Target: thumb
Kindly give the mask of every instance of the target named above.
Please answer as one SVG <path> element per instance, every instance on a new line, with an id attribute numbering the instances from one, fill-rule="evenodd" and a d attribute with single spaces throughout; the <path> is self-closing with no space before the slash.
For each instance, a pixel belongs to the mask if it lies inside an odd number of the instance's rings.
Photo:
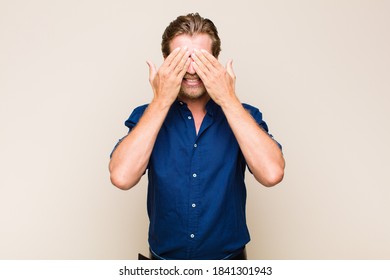
<path id="1" fill-rule="evenodd" d="M 230 60 L 228 60 L 226 67 L 226 69 L 229 75 L 235 80 L 236 76 L 235 78 L 235 73 L 234 73 L 232 64 L 233 62 L 231 58 Z"/>
<path id="2" fill-rule="evenodd" d="M 153 81 L 155 77 L 157 72 L 156 67 L 151 61 L 146 61 L 147 64 L 149 68 L 149 80 L 152 84 L 152 80 Z"/>

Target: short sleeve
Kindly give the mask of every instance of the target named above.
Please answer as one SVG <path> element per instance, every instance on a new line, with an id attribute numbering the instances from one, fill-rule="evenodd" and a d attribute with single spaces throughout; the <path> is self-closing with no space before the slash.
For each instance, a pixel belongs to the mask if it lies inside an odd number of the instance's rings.
<path id="1" fill-rule="evenodd" d="M 148 105 L 143 105 L 134 109 L 130 116 L 129 117 L 125 122 L 125 127 L 126 125 L 129 129 L 129 132 L 136 126 L 142 116 Z"/>
<path id="2" fill-rule="evenodd" d="M 247 104 L 243 104 L 243 106 L 251 115 L 263 130 L 275 141 L 281 150 L 282 150 L 282 147 L 280 143 L 274 139 L 273 135 L 269 133 L 269 129 L 267 123 L 263 120 L 263 116 L 260 110 L 257 108 Z"/>
<path id="3" fill-rule="evenodd" d="M 134 109 L 130 116 L 129 117 L 125 122 L 125 127 L 126 125 L 129 129 L 128 133 L 136 126 L 143 114 L 148 105 L 143 105 Z M 116 149 L 122 141 L 127 135 L 124 136 L 118 140 L 110 154 L 110 159 L 112 156 L 112 155 Z"/>

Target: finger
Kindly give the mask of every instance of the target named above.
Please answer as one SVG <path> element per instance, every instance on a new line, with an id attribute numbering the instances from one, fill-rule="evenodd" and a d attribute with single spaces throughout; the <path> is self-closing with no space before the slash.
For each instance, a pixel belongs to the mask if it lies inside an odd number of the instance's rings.
<path id="1" fill-rule="evenodd" d="M 194 61 L 191 62 L 194 69 L 197 74 L 202 81 L 205 82 L 207 79 L 207 77 L 205 73 L 198 64 Z"/>
<path id="2" fill-rule="evenodd" d="M 174 62 L 172 62 L 172 66 L 175 67 L 173 70 L 176 75 L 180 75 L 182 71 L 187 71 L 189 65 L 186 66 L 187 62 L 187 61 L 189 58 L 190 53 L 187 51 L 186 51 L 176 66 L 173 66 L 174 64 Z"/>
<path id="3" fill-rule="evenodd" d="M 173 71 L 183 59 L 183 56 L 185 56 L 187 52 L 187 46 L 183 46 L 185 47 L 181 48 L 174 58 L 172 60 L 169 66 Z"/>
<path id="4" fill-rule="evenodd" d="M 229 75 L 234 79 L 236 78 L 235 74 L 233 70 L 233 62 L 230 58 L 230 60 L 228 60 L 226 67 L 226 69 Z"/>
<path id="5" fill-rule="evenodd" d="M 155 77 L 157 72 L 156 67 L 151 61 L 146 61 L 147 64 L 149 68 L 149 81 L 151 82 L 153 81 Z"/>
<path id="6" fill-rule="evenodd" d="M 205 64 L 203 61 L 203 60 L 205 60 L 204 56 L 202 61 L 201 55 L 202 57 L 202 55 L 199 51 L 195 50 L 195 51 L 191 56 L 194 62 L 193 65 L 197 65 L 196 66 L 195 70 L 198 72 L 199 71 L 200 71 L 205 75 L 210 72 L 210 70 Z M 199 70 L 197 71 L 196 69 L 197 69 Z"/>
<path id="7" fill-rule="evenodd" d="M 192 62 L 190 58 L 188 56 L 187 59 L 186 58 L 185 63 L 183 67 L 182 66 L 182 70 L 178 73 L 179 78 L 183 78 L 187 71 L 188 67 L 189 67 L 191 62 Z"/>
<path id="8" fill-rule="evenodd" d="M 169 66 L 174 59 L 181 50 L 181 48 L 179 47 L 175 49 L 168 55 L 164 61 L 163 65 L 165 65 Z"/>
<path id="9" fill-rule="evenodd" d="M 214 66 L 216 67 L 220 65 L 219 61 L 211 54 L 207 51 L 205 49 L 201 49 L 201 51 L 200 51 L 204 57 L 205 58 Z"/>
<path id="10" fill-rule="evenodd" d="M 212 69 L 212 65 L 211 64 L 201 51 L 195 49 L 193 54 L 194 56 L 194 60 L 198 65 L 198 66 L 202 68 L 203 72 L 207 73 L 206 72 Z"/>

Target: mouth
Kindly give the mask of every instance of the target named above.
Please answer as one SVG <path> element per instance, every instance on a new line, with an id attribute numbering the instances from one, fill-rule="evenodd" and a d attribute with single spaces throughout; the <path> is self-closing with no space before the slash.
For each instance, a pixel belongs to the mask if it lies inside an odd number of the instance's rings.
<path id="1" fill-rule="evenodd" d="M 202 85 L 202 83 L 201 79 L 197 76 L 193 76 L 189 77 L 188 76 L 183 78 L 183 82 L 185 85 L 192 86 L 197 86 Z"/>

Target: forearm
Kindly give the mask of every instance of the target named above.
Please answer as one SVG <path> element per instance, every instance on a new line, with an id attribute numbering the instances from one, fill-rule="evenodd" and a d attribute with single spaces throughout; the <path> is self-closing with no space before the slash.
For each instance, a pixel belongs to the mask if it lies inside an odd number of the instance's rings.
<path id="1" fill-rule="evenodd" d="M 153 90 L 154 98 L 146 110 L 136 126 L 121 142 L 113 153 L 109 166 L 111 182 L 120 189 L 128 189 L 137 184 L 144 173 L 146 169 L 158 134 L 170 107 L 177 97 L 181 84 L 183 78 L 190 63 L 189 54 L 186 47 L 182 48 L 176 48 L 164 61 L 158 72 L 153 62 L 147 61 L 149 68 L 149 81 Z"/>
<path id="2" fill-rule="evenodd" d="M 256 122 L 250 114 L 242 105 L 235 95 L 231 95 L 232 97 L 221 105 L 230 126 L 239 144 L 248 166 L 258 182 L 265 186 L 272 186 L 278 183 L 283 179 L 285 162 L 281 151 L 277 144 Z"/>
<path id="3" fill-rule="evenodd" d="M 159 131 L 166 116 L 169 109 L 169 104 L 164 104 L 158 100 L 154 99 L 148 106 L 138 123 L 133 129 L 121 142 L 113 153 L 109 164 L 110 176 L 111 182 L 120 189 L 129 189 L 138 183 L 146 169 Z"/>

